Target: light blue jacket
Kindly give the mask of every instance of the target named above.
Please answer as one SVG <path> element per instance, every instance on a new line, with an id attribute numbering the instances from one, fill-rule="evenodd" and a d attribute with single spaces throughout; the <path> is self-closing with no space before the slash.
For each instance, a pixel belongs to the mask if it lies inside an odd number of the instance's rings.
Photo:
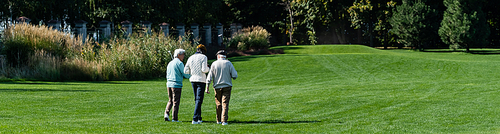
<path id="1" fill-rule="evenodd" d="M 167 87 L 180 88 L 182 88 L 183 84 L 182 85 L 183 79 L 184 78 L 190 79 L 190 75 L 183 72 L 184 70 L 184 66 L 183 62 L 178 59 L 179 58 L 175 58 L 168 64 L 166 73 L 167 83 L 166 82 Z"/>

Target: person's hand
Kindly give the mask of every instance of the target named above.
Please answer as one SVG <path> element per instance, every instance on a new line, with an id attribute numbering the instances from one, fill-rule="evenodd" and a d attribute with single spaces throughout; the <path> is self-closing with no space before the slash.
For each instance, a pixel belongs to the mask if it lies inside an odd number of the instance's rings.
<path id="1" fill-rule="evenodd" d="M 205 91 L 208 95 L 209 93 L 210 95 L 209 88 L 208 86 L 205 90 Z"/>

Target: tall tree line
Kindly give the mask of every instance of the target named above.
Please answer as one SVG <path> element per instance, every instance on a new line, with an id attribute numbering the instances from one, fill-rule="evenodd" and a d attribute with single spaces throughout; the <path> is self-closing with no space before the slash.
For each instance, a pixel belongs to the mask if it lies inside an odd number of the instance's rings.
<path id="1" fill-rule="evenodd" d="M 404 0 L 400 1 L 392 0 L 356 0 L 353 5 L 349 9 L 352 25 L 365 31 L 365 35 L 370 36 L 370 47 L 375 42 L 386 44 L 386 42 L 382 42 L 380 36 L 384 36 L 384 33 L 393 34 L 394 41 L 416 49 L 420 49 L 432 47 L 441 47 L 448 46 L 453 49 L 464 48 L 468 51 L 470 47 L 499 46 L 498 37 L 498 9 L 499 2 L 495 1 L 477 0 Z M 379 36 L 378 40 L 372 40 L 374 36 Z"/>
<path id="2" fill-rule="evenodd" d="M 288 42 L 292 44 L 319 44 L 336 42 L 344 44 L 348 43 L 363 44 L 373 46 L 398 46 L 405 44 L 414 47 L 446 47 L 451 44 L 438 36 L 438 30 L 444 25 L 442 22 L 446 14 L 454 14 L 448 11 L 451 2 L 470 2 L 462 8 L 470 7 L 473 11 L 480 10 L 483 17 L 481 24 L 487 25 L 488 29 L 480 29 L 480 32 L 489 33 L 482 46 L 500 46 L 500 1 L 476 0 L 337 0 L 268 0 L 264 1 L 240 0 L 107 0 L 0 0 L 0 16 L 4 19 L 25 16 L 31 19 L 33 24 L 37 24 L 41 21 L 45 22 L 49 20 L 64 20 L 71 23 L 77 20 L 84 20 L 89 22 L 88 26 L 97 26 L 99 21 L 108 20 L 117 26 L 122 21 L 127 20 L 137 23 L 144 21 L 149 21 L 155 24 L 166 22 L 171 24 L 182 23 L 188 24 L 193 23 L 221 23 L 227 26 L 232 23 L 240 23 L 246 26 L 258 25 L 262 26 L 272 33 L 273 44 L 284 44 Z M 413 12 L 430 13 L 425 20 L 407 20 L 421 23 L 420 28 L 416 26 L 417 29 L 421 29 L 436 36 L 417 37 L 419 42 L 404 43 L 403 38 L 413 36 L 404 36 L 395 29 L 410 29 L 416 25 L 395 28 L 395 24 L 406 24 L 397 22 L 394 20 L 403 20 L 394 18 L 414 14 L 409 12 L 401 13 L 415 8 L 423 9 Z M 468 12 L 468 8 L 463 10 Z"/>
<path id="3" fill-rule="evenodd" d="M 42 0 L 1 0 L 0 11 L 3 18 L 8 18 L 12 17 L 14 19 L 18 17 L 23 16 L 30 18 L 35 25 L 42 21 L 55 20 L 73 22 L 77 20 L 84 20 L 90 23 L 90 25 L 97 25 L 98 22 L 105 20 L 118 24 L 122 21 L 128 20 L 137 23 L 143 21 L 177 23 L 217 23 L 221 21 L 226 21 L 225 16 L 221 16 L 222 10 L 221 8 L 225 1 L 219 0 L 212 1 L 202 0 L 170 0 L 166 1 L 160 0 Z"/>

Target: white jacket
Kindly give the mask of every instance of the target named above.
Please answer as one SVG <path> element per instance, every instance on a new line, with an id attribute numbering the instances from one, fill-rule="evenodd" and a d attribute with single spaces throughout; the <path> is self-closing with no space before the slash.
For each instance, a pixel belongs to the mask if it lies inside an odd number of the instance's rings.
<path id="1" fill-rule="evenodd" d="M 209 68 L 207 65 L 207 58 L 204 54 L 198 53 L 197 53 L 188 58 L 188 59 L 184 68 L 184 73 L 187 74 L 191 74 L 190 81 L 191 82 L 200 82 L 205 83 L 206 81 L 206 77 L 205 73 L 208 73 L 209 69 Z"/>

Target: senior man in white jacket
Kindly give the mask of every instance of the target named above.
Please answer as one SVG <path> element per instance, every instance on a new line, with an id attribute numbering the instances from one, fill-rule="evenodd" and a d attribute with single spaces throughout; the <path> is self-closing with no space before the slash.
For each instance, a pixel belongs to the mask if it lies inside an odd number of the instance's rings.
<path id="1" fill-rule="evenodd" d="M 184 68 L 184 73 L 189 74 L 191 75 L 190 79 L 189 79 L 192 85 L 194 94 L 195 102 L 194 116 L 193 117 L 192 124 L 201 124 L 202 120 L 201 113 L 201 107 L 203 102 L 204 96 L 204 91 L 206 84 L 206 75 L 204 74 L 208 73 L 209 69 L 207 61 L 207 57 L 204 55 L 207 51 L 204 45 L 203 46 L 202 44 L 197 46 L 197 52 L 188 59 Z"/>

